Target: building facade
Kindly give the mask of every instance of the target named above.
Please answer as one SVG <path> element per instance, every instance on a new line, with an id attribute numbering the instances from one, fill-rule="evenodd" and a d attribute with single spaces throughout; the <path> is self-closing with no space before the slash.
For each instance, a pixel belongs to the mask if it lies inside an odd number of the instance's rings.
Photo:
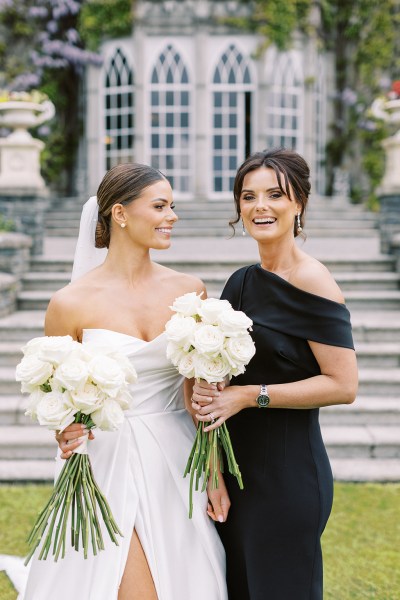
<path id="1" fill-rule="evenodd" d="M 312 38 L 296 34 L 289 50 L 281 52 L 273 45 L 261 52 L 263 40 L 255 35 L 233 28 L 226 19 L 232 16 L 245 16 L 250 9 L 250 4 L 227 0 L 143 0 L 136 3 L 134 28 L 130 37 L 109 40 L 102 45 L 103 64 L 102 68 L 90 67 L 87 77 L 86 155 L 88 191 L 93 194 L 106 170 L 121 162 L 137 161 L 153 165 L 167 175 L 173 187 L 176 198 L 189 201 L 198 198 L 211 201 L 231 197 L 234 176 L 238 166 L 249 153 L 268 147 L 282 146 L 295 149 L 306 157 L 312 169 L 314 189 L 323 194 L 325 185 L 324 154 L 327 132 L 327 110 L 332 67 L 329 55 L 319 53 L 317 42 Z"/>

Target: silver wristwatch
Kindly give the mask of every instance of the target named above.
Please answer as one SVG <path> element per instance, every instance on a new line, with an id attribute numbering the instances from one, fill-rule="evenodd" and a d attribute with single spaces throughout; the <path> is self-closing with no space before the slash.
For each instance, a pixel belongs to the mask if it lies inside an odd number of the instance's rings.
<path id="1" fill-rule="evenodd" d="M 260 387 L 260 393 L 256 399 L 259 408 L 267 408 L 270 402 L 270 398 L 268 394 L 268 390 L 266 385 L 263 383 Z"/>

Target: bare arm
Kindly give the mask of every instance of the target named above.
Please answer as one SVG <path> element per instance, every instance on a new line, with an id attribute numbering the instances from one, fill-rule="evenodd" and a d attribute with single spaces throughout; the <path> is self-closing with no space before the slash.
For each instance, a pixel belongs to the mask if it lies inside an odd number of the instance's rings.
<path id="1" fill-rule="evenodd" d="M 356 396 L 358 384 L 358 376 L 355 352 L 351 349 L 327 345 L 315 342 L 309 341 L 310 347 L 318 363 L 321 373 L 313 377 L 291 383 L 279 384 L 271 384 L 267 381 L 259 381 L 268 385 L 268 391 L 270 398 L 269 408 L 309 409 L 336 404 L 348 404 L 353 402 Z M 260 391 L 260 385 L 232 386 L 220 392 L 203 382 L 194 386 L 194 401 L 193 408 L 198 411 L 197 419 L 204 421 L 211 421 L 209 415 L 211 411 L 218 419 L 207 430 L 220 426 L 226 419 L 245 408 L 258 407 L 256 399 Z M 326 269 L 315 261 L 310 269 L 308 264 L 306 274 L 299 272 L 293 284 L 307 291 L 330 299 L 337 302 L 343 302 L 343 297 L 336 283 Z"/>

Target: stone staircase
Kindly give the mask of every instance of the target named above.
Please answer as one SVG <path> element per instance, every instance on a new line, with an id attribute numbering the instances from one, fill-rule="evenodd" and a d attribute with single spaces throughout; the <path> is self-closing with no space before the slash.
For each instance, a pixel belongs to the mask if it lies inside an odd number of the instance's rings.
<path id="1" fill-rule="evenodd" d="M 376 215 L 366 212 L 362 205 L 351 205 L 340 199 L 314 196 L 312 200 L 312 205 L 307 214 L 307 234 L 311 237 L 368 237 L 376 228 Z M 229 236 L 232 230 L 227 224 L 234 216 L 233 203 L 231 197 L 224 200 L 212 201 L 197 200 L 191 201 L 176 201 L 176 210 L 179 220 L 174 228 L 174 236 L 183 237 L 200 237 Z M 79 222 L 83 200 L 79 198 L 71 197 L 54 200 L 45 220 L 46 226 L 46 235 L 52 237 L 77 237 L 79 228 Z"/>
<path id="2" fill-rule="evenodd" d="M 396 273 L 393 258 L 379 254 L 375 219 L 358 207 L 349 206 L 342 201 L 332 201 L 328 208 L 314 208 L 315 223 L 323 221 L 326 215 L 335 213 L 336 237 L 330 237 L 324 229 L 317 238 L 313 236 L 307 223 L 308 251 L 322 260 L 334 275 L 342 289 L 351 312 L 355 340 L 359 363 L 360 383 L 357 401 L 351 406 L 328 407 L 321 410 L 321 421 L 324 436 L 336 479 L 359 481 L 400 481 L 400 275 Z M 68 283 L 72 264 L 72 240 L 49 238 L 46 255 L 32 259 L 31 271 L 24 276 L 18 302 L 18 311 L 0 321 L 0 481 L 19 480 L 39 481 L 52 479 L 55 442 L 52 433 L 30 422 L 23 414 L 24 401 L 14 380 L 14 368 L 20 357 L 20 348 L 30 338 L 43 334 L 44 311 L 53 292 Z M 195 239 L 177 238 L 170 251 L 154 253 L 154 259 L 178 270 L 195 274 L 205 280 L 209 295 L 218 297 L 226 278 L 240 266 L 257 261 L 257 250 L 252 241 L 241 236 L 229 241 L 220 236 L 208 237 L 204 235 Z M 192 232 L 196 229 L 199 217 L 196 211 L 191 218 L 185 217 L 184 225 Z M 58 242 L 58 255 L 51 255 L 51 249 Z M 338 237 L 338 231 L 347 233 Z M 353 230 L 353 237 L 346 234 Z"/>

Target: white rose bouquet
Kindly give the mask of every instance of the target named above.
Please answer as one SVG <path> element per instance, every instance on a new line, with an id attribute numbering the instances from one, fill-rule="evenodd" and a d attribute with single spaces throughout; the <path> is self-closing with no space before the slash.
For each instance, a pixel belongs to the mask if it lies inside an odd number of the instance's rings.
<path id="1" fill-rule="evenodd" d="M 194 291 L 176 299 L 171 308 L 176 314 L 166 323 L 166 332 L 168 341 L 167 356 L 182 375 L 188 378 L 204 379 L 209 383 L 216 383 L 244 372 L 247 365 L 255 353 L 254 343 L 248 331 L 252 325 L 252 321 L 241 311 L 234 310 L 228 301 L 211 298 L 203 300 Z M 185 469 L 184 476 L 190 473 L 189 501 L 189 515 L 191 519 L 193 508 L 193 485 L 198 491 L 200 478 L 203 474 L 202 492 L 206 489 L 211 471 L 213 489 L 218 487 L 218 466 L 223 467 L 222 451 L 225 452 L 229 471 L 235 476 L 241 489 L 243 489 L 241 474 L 235 458 L 226 422 L 211 432 L 204 432 L 204 423 L 199 423 L 194 443 Z"/>
<path id="2" fill-rule="evenodd" d="M 137 374 L 127 357 L 112 349 L 91 343 L 81 344 L 73 340 L 71 336 L 45 337 L 33 338 L 22 350 L 24 355 L 16 370 L 16 380 L 21 382 L 21 392 L 29 394 L 26 414 L 51 430 L 62 430 L 72 423 L 83 423 L 88 430 L 96 426 L 103 430 L 112 431 L 117 430 L 124 420 L 123 411 L 129 408 L 131 398 L 127 385 L 137 382 Z M 55 561 L 65 556 L 67 529 L 70 533 L 71 545 L 78 551 L 81 543 L 85 559 L 88 555 L 89 537 L 94 555 L 105 548 L 100 523 L 101 516 L 113 542 L 118 545 L 117 535 L 122 535 L 115 521 L 106 499 L 94 479 L 87 450 L 87 434 L 83 442 L 65 463 L 55 485 L 51 498 L 40 513 L 28 539 L 30 550 L 25 562 L 26 565 L 43 539 L 39 559 L 46 559 L 51 549 Z"/>

